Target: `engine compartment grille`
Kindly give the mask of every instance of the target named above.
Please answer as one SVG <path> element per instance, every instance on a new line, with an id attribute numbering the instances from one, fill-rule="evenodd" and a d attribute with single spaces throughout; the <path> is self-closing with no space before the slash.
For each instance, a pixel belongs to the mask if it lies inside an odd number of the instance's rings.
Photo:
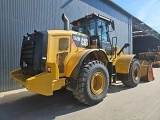
<path id="1" fill-rule="evenodd" d="M 32 34 L 28 34 L 28 36 L 26 37 L 24 37 L 21 50 L 20 65 L 21 69 L 22 69 L 24 74 L 31 75 L 31 76 L 34 75 L 38 74 L 44 71 L 45 70 L 44 66 L 45 68 L 44 62 L 45 64 L 44 58 L 42 61 L 42 57 L 46 57 L 47 52 L 47 48 L 44 48 L 44 46 L 47 46 L 47 42 L 46 41 L 48 40 L 46 36 L 47 36 L 47 33 L 37 32 L 36 32 Z M 43 62 L 43 66 L 42 64 Z"/>

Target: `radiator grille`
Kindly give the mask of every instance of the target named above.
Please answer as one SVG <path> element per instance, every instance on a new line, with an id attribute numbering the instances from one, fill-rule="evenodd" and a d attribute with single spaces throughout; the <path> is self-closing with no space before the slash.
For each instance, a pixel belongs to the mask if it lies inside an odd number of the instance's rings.
<path id="1" fill-rule="evenodd" d="M 20 65 L 21 69 L 22 69 L 24 74 L 31 75 L 35 75 L 40 73 L 45 70 L 45 66 L 44 64 L 46 60 L 42 60 L 43 57 L 46 57 L 47 52 L 46 52 L 47 50 L 46 45 L 47 47 L 47 43 L 46 41 L 48 40 L 46 36 L 48 34 L 46 33 L 37 32 L 32 34 L 31 34 L 26 37 L 24 37 L 21 50 Z"/>

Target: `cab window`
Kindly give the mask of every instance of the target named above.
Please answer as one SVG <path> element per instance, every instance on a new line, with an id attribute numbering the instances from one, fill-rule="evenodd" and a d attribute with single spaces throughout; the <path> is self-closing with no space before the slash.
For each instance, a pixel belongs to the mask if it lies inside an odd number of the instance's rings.
<path id="1" fill-rule="evenodd" d="M 97 31 L 99 38 L 100 41 L 107 41 L 107 33 L 106 35 L 107 29 L 105 23 L 102 21 L 98 21 L 97 25 L 98 23 L 97 28 L 98 26 Z"/>

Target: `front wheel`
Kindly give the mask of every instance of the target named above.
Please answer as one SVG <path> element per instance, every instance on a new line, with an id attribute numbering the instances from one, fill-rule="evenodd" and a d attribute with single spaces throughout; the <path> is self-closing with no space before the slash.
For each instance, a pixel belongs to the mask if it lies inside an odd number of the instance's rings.
<path id="1" fill-rule="evenodd" d="M 98 61 L 93 61 L 88 63 L 83 66 L 82 67 L 79 74 L 77 83 L 78 83 L 75 91 L 73 91 L 73 93 L 76 99 L 81 102 L 88 105 L 92 105 L 96 104 L 100 102 L 106 97 L 108 86 L 109 80 L 109 76 L 107 68 L 104 66 L 102 62 Z"/>
<path id="2" fill-rule="evenodd" d="M 124 80 L 123 78 L 122 83 L 126 86 L 131 87 L 135 87 L 139 84 L 141 75 L 141 69 L 139 61 L 135 59 L 134 58 L 131 62 L 129 72 L 129 74 L 125 75 Z"/>

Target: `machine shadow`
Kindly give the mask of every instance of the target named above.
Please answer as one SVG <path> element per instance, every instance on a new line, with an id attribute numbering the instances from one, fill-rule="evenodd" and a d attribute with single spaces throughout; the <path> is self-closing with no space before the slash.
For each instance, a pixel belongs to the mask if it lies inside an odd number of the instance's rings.
<path id="1" fill-rule="evenodd" d="M 131 87 L 127 87 L 122 84 L 121 81 L 117 81 L 116 83 L 111 83 L 113 84 L 109 86 L 108 93 L 114 93 L 119 92 L 125 90 L 131 89 Z"/>
<path id="2" fill-rule="evenodd" d="M 146 84 L 150 82 L 152 82 L 152 81 L 147 81 L 147 80 L 140 80 L 139 84 Z M 153 81 L 154 81 L 154 80 Z"/>
<path id="3" fill-rule="evenodd" d="M 113 84 L 109 86 L 108 93 L 114 93 L 119 92 L 125 90 L 132 89 L 132 87 L 127 87 L 122 84 L 121 81 L 117 81 L 116 83 L 111 83 Z M 140 80 L 139 84 L 145 84 L 149 83 L 149 81 L 146 80 Z M 150 83 L 151 82 L 152 82 L 151 80 Z M 133 88 L 134 88 L 134 87 L 133 86 Z"/>
<path id="4" fill-rule="evenodd" d="M 28 91 L 15 94 L 6 96 L 2 98 L 0 98 L 0 120 L 10 120 L 8 119 L 15 120 L 27 120 L 31 119 L 38 120 L 44 120 L 42 119 L 50 120 L 54 119 L 57 117 L 67 114 L 79 111 L 83 109 L 89 108 L 89 106 L 83 104 L 77 101 L 72 94 L 73 93 L 64 89 L 63 90 L 55 91 L 53 96 L 50 96 L 48 97 L 33 93 L 29 92 Z M 131 89 L 130 87 L 126 87 L 119 81 L 116 82 L 118 83 L 113 83 L 110 87 L 109 85 L 108 93 L 110 94 L 118 92 L 125 90 Z M 147 82 L 142 81 L 141 84 L 145 83 Z"/>
<path id="5" fill-rule="evenodd" d="M 0 99 L 0 120 L 9 120 L 7 119 L 16 120 L 26 120 L 30 119 L 39 120 L 44 120 L 42 119 L 50 120 L 54 119 L 59 116 L 70 113 L 78 111 L 82 109 L 88 108 L 89 106 L 83 104 L 77 101 L 74 97 L 70 91 L 64 90 L 59 90 L 61 91 L 56 91 L 53 96 L 48 97 L 36 94 L 33 94 L 29 92 L 17 93 L 19 94 L 6 96 L 5 97 Z M 7 101 L 9 100 L 10 102 Z"/>

